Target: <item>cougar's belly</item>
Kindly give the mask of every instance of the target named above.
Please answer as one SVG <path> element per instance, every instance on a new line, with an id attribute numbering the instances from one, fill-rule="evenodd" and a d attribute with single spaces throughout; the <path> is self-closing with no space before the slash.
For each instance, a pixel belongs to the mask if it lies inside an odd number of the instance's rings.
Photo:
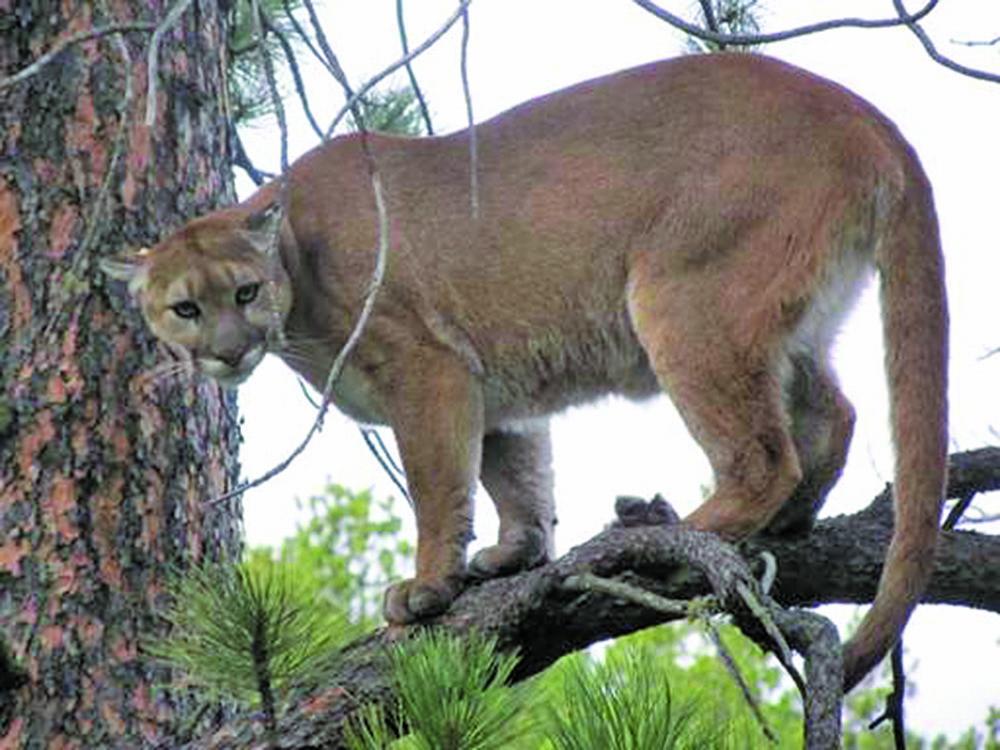
<path id="1" fill-rule="evenodd" d="M 558 334 L 523 341 L 509 347 L 506 351 L 492 352 L 482 357 L 484 394 L 487 428 L 556 413 L 574 405 L 590 402 L 610 394 L 617 394 L 636 399 L 648 398 L 659 393 L 660 389 L 643 350 L 626 324 Z"/>

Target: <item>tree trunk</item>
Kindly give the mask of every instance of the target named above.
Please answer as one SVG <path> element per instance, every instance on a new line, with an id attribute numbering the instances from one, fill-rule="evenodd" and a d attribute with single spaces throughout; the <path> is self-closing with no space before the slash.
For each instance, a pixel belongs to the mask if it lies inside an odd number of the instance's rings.
<path id="1" fill-rule="evenodd" d="M 148 372 L 162 356 L 120 289 L 105 283 L 96 268 L 96 257 L 154 241 L 165 230 L 232 198 L 224 108 L 224 19 L 217 3 L 197 0 L 161 38 L 154 126 L 144 124 L 149 77 L 147 52 L 152 30 L 102 36 L 70 47 L 28 79 L 0 90 L 0 538 L 0 748 L 169 746 L 191 720 L 191 706 L 181 693 L 158 689 L 170 676 L 143 656 L 142 640 L 160 629 L 154 610 L 170 575 L 204 559 L 234 559 L 238 553 L 240 508 L 235 500 L 214 508 L 202 502 L 229 487 L 237 477 L 239 433 L 234 395 L 186 375 L 155 379 Z M 0 1 L 0 80 L 20 71 L 62 40 L 82 30 L 122 22 L 161 22 L 172 3 L 143 0 Z"/>

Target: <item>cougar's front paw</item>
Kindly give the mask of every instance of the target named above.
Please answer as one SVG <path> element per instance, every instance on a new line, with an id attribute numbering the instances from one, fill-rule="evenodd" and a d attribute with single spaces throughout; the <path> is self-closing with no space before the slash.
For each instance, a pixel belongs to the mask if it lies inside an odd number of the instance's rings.
<path id="1" fill-rule="evenodd" d="M 461 588 L 457 581 L 421 581 L 417 579 L 408 579 L 391 585 L 385 592 L 383 611 L 385 619 L 391 624 L 407 624 L 442 613 L 448 608 L 459 592 Z"/>
<path id="2" fill-rule="evenodd" d="M 476 553 L 469 564 L 469 573 L 478 578 L 491 578 L 510 574 L 542 565 L 549 559 L 547 541 L 542 530 L 533 528 L 524 530 L 497 544 L 483 549 Z"/>

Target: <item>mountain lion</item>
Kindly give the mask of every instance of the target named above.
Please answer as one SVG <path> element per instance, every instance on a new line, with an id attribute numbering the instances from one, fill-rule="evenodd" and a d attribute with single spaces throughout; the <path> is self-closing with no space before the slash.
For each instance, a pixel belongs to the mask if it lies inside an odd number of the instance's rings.
<path id="1" fill-rule="evenodd" d="M 827 364 L 832 339 L 873 269 L 878 267 L 895 449 L 895 528 L 875 602 L 846 651 L 845 687 L 853 687 L 896 642 L 932 571 L 946 468 L 947 317 L 941 251 L 930 186 L 917 158 L 893 125 L 870 105 L 834 84 L 772 59 L 743 53 L 684 57 L 620 72 L 527 102 L 478 126 L 478 216 L 470 213 L 467 133 L 425 138 L 365 136 L 386 191 L 389 261 L 374 312 L 333 393 L 334 404 L 356 420 L 393 427 L 414 499 L 418 530 L 416 576 L 387 590 L 384 613 L 390 622 L 405 623 L 443 611 L 460 591 L 468 571 L 483 578 L 521 570 L 550 560 L 555 519 L 548 416 L 612 392 L 638 398 L 668 393 L 715 471 L 715 492 L 683 522 L 737 541 L 757 532 L 806 533 L 845 463 L 855 416 Z M 318 146 L 291 167 L 285 215 L 275 210 L 280 186 L 271 182 L 243 203 L 194 220 L 149 250 L 103 264 L 109 275 L 127 280 L 153 333 L 188 356 L 196 369 L 228 385 L 243 381 L 267 351 L 276 354 L 316 388 L 322 389 L 332 362 L 359 316 L 376 258 L 378 219 L 361 135 L 348 135 Z M 499 541 L 466 561 L 476 480 L 489 492 L 500 518 Z M 278 253 L 268 253 L 272 232 L 279 232 Z"/>

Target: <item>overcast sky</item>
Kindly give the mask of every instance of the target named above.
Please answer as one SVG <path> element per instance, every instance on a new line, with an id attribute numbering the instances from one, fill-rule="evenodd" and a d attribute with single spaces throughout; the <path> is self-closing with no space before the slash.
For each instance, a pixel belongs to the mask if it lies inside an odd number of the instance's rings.
<path id="1" fill-rule="evenodd" d="M 1000 85 L 967 79 L 932 62 L 908 30 L 834 31 L 769 46 L 766 52 L 837 81 L 865 97 L 893 119 L 918 152 L 934 186 L 945 249 L 952 319 L 951 426 L 953 450 L 1000 443 L 999 357 L 981 358 L 1000 344 L 1000 262 L 998 253 Z M 534 96 L 599 75 L 683 52 L 683 37 L 627 0 L 476 0 L 471 4 L 470 75 L 476 120 L 482 120 Z M 614 398 L 561 415 L 554 422 L 559 552 L 597 533 L 610 519 L 615 495 L 664 493 L 682 513 L 694 508 L 710 480 L 709 467 L 667 400 L 636 404 Z M 994 615 L 971 615 L 950 607 L 920 607 L 908 630 L 907 644 L 919 692 L 907 703 L 909 723 L 920 732 L 956 731 L 983 719 L 989 703 L 1000 705 L 1000 620 Z M 892 476 L 877 300 L 870 289 L 843 332 L 834 357 L 843 388 L 860 413 L 847 471 L 825 507 L 829 515 L 863 507 Z M 374 487 L 377 495 L 398 494 L 366 450 L 353 424 L 332 414 L 324 431 L 289 471 L 244 498 L 248 542 L 276 544 L 294 530 L 298 516 L 293 500 L 317 493 L 328 479 L 355 488 Z M 250 477 L 264 472 L 300 441 L 314 415 L 289 369 L 270 356 L 239 393 L 245 422 L 244 471 Z M 331 44 L 355 86 L 399 57 L 393 0 L 329 1 L 323 14 Z M 988 39 L 1000 34 L 1000 2 L 952 0 L 936 9 L 925 26 L 943 51 L 980 67 L 1000 71 L 1000 49 L 952 45 L 951 39 Z M 459 27 L 414 64 L 439 131 L 462 128 L 465 114 L 459 75 Z M 834 8 L 840 16 L 887 17 L 893 14 L 891 0 L 824 3 L 771 0 L 760 14 L 764 30 L 778 30 L 827 18 L 817 14 Z M 406 5 L 410 43 L 414 47 L 454 11 L 454 0 L 420 0 Z M 265 168 L 277 165 L 277 134 L 273 126 L 260 126 L 244 137 L 252 158 Z M 314 106 L 328 120 L 342 102 L 337 86 L 319 72 L 307 76 Z M 477 544 L 489 544 L 496 532 L 492 505 L 482 495 L 477 503 Z M 291 145 L 297 155 L 317 143 L 298 116 Z M 663 3 L 674 12 L 686 13 L 695 2 Z M 408 507 L 398 507 L 415 539 Z M 997 513 L 996 500 L 981 505 Z"/>

